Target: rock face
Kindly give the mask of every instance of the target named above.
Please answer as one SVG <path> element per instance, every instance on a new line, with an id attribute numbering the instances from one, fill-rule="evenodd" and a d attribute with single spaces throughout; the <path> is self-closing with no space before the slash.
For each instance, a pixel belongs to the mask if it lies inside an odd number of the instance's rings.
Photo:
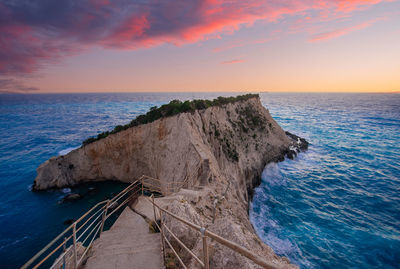
<path id="1" fill-rule="evenodd" d="M 250 193 L 254 186 L 259 184 L 261 172 L 267 162 L 283 160 L 285 154 L 289 153 L 291 149 L 298 148 L 295 135 L 288 136 L 272 118 L 269 113 L 262 105 L 259 98 L 253 98 L 246 101 L 237 102 L 220 107 L 216 106 L 203 110 L 198 110 L 193 113 L 182 113 L 172 117 L 163 118 L 152 123 L 146 124 L 131 128 L 72 151 L 66 155 L 52 158 L 39 166 L 33 188 L 37 190 L 66 187 L 89 181 L 118 180 L 124 182 L 132 182 L 143 174 L 169 182 L 187 181 L 189 186 L 206 185 L 222 175 L 227 178 L 240 179 L 238 183 L 245 186 Z"/>
<path id="2" fill-rule="evenodd" d="M 130 128 L 72 151 L 66 155 L 52 158 L 39 166 L 33 189 L 38 190 L 70 186 L 88 181 L 117 180 L 125 182 L 132 182 L 141 176 L 145 175 L 160 179 L 162 183 L 184 182 L 183 187 L 192 191 L 180 192 L 170 199 L 166 207 L 181 216 L 194 221 L 240 244 L 253 250 L 260 255 L 279 265 L 292 266 L 288 261 L 274 254 L 272 250 L 258 239 L 248 218 L 248 208 L 254 188 L 259 185 L 261 172 L 267 163 L 281 161 L 287 156 L 292 157 L 309 145 L 306 141 L 290 133 L 286 134 L 262 105 L 258 96 L 247 100 L 176 115 L 171 117 L 163 118 L 150 123 Z M 212 268 L 258 268 L 245 258 L 215 244 L 211 251 Z M 201 241 L 182 232 L 185 228 L 174 223 L 174 230 L 194 249 L 200 248 Z"/>

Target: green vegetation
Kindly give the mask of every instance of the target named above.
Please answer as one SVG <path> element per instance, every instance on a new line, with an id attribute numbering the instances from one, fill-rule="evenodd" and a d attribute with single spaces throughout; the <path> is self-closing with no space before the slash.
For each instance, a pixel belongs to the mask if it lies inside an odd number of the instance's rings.
<path id="1" fill-rule="evenodd" d="M 236 112 L 239 116 L 237 122 L 230 121 L 232 125 L 235 129 L 238 128 L 238 131 L 242 131 L 244 133 L 249 133 L 249 134 L 256 129 L 265 130 L 266 119 L 254 108 L 248 105 L 249 106 L 247 106 L 243 108 L 236 108 Z M 256 138 L 256 134 L 251 135 L 254 139 Z M 271 122 L 270 124 L 269 122 L 270 126 L 271 128 Z"/>
<path id="2" fill-rule="evenodd" d="M 239 155 L 234 146 L 231 146 L 231 145 L 227 139 L 225 142 L 225 144 L 222 144 L 223 151 L 228 158 L 233 161 L 238 162 L 239 160 Z"/>
<path id="3" fill-rule="evenodd" d="M 160 220 L 157 220 L 157 224 L 152 220 L 150 220 L 148 224 L 149 226 L 149 232 L 152 233 L 158 233 L 161 231 L 157 228 L 160 226 Z M 158 223 L 158 227 L 157 225 Z"/>
<path id="4" fill-rule="evenodd" d="M 86 145 L 106 137 L 111 134 L 117 133 L 132 127 L 153 122 L 158 119 L 165 117 L 169 117 L 180 113 L 187 112 L 193 112 L 197 110 L 202 110 L 214 106 L 222 106 L 227 104 L 236 102 L 241 101 L 245 101 L 252 98 L 259 97 L 259 94 L 247 94 L 234 97 L 219 97 L 213 100 L 200 100 L 186 101 L 182 102 L 178 100 L 173 100 L 169 103 L 165 104 L 158 108 L 155 106 L 150 108 L 150 111 L 143 115 L 138 116 L 128 124 L 124 125 L 119 125 L 115 127 L 112 131 L 103 132 L 94 137 L 89 138 L 83 141 L 83 145 Z"/>
<path id="5" fill-rule="evenodd" d="M 265 121 L 265 119 L 253 108 L 254 107 L 248 106 L 241 111 L 241 115 L 244 115 L 246 120 L 247 125 L 252 129 L 259 127 L 264 127 Z M 241 118 L 241 121 L 244 122 L 244 120 L 245 119 Z"/>
<path id="6" fill-rule="evenodd" d="M 165 268 L 168 269 L 176 269 L 180 268 L 180 264 L 173 252 L 168 249 L 169 252 L 166 254 L 165 261 Z"/>

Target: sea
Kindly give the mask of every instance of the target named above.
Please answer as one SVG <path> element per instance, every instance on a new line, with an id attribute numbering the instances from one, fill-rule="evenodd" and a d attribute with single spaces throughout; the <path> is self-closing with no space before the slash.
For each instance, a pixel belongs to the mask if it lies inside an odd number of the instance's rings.
<path id="1" fill-rule="evenodd" d="M 400 94 L 281 93 L 260 93 L 262 102 L 282 128 L 307 139 L 310 143 L 309 149 L 292 160 L 268 164 L 263 171 L 261 184 L 256 190 L 250 209 L 250 218 L 258 236 L 279 255 L 284 256 L 301 268 L 400 268 Z M 126 186 L 117 182 L 106 182 L 56 190 L 35 192 L 31 190 L 37 167 L 52 156 L 62 155 L 80 146 L 82 141 L 103 131 L 112 129 L 116 125 L 128 123 L 138 115 L 145 113 L 153 106 L 159 106 L 172 100 L 211 99 L 220 96 L 231 96 L 239 93 L 90 93 L 68 94 L 0 94 L 0 268 L 18 268 L 68 226 L 64 222 L 77 218 L 97 202 L 108 198 Z M 82 194 L 83 198 L 73 202 L 63 202 L 63 197 L 72 191 Z"/>

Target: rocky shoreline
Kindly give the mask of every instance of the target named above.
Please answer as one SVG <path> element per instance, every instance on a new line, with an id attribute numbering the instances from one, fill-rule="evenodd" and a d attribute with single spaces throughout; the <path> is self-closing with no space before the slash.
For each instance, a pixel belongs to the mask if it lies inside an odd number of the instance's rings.
<path id="1" fill-rule="evenodd" d="M 50 188 L 61 188 L 92 181 L 117 180 L 124 182 L 132 182 L 144 174 L 159 179 L 164 183 L 179 182 L 186 182 L 179 192 L 159 200 L 163 206 L 174 213 L 201 225 L 251 250 L 280 267 L 296 267 L 285 258 L 277 256 L 270 247 L 264 244 L 257 236 L 249 220 L 248 211 L 254 188 L 261 184 L 261 173 L 267 163 L 282 161 L 285 157 L 294 158 L 299 152 L 307 149 L 309 143 L 304 139 L 283 130 L 272 118 L 267 109 L 263 107 L 258 96 L 254 95 L 249 98 L 240 98 L 223 104 L 176 114 L 172 116 L 161 118 L 149 123 L 131 127 L 85 145 L 63 156 L 53 157 L 38 167 L 33 190 L 44 190 Z M 212 268 L 259 268 L 245 258 L 212 242 L 210 254 Z M 171 227 L 184 243 L 194 250 L 201 247 L 201 243 L 188 230 L 172 220 L 166 220 L 171 222 Z M 190 265 L 190 257 L 184 257 Z"/>

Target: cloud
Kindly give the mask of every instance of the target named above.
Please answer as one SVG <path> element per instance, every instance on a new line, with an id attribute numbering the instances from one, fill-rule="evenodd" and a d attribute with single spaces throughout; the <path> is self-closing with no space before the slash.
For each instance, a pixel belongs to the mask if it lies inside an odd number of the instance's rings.
<path id="1" fill-rule="evenodd" d="M 245 62 L 245 60 L 241 59 L 232 59 L 234 60 L 224 61 L 220 63 L 222 64 L 235 64 Z"/>
<path id="2" fill-rule="evenodd" d="M 29 87 L 24 85 L 20 82 L 13 79 L 7 79 L 9 78 L 5 79 L 0 79 L 0 92 L 6 92 L 21 93 L 25 93 L 37 91 L 39 90 L 39 88 L 33 87 Z"/>
<path id="3" fill-rule="evenodd" d="M 88 48 L 97 47 L 125 50 L 132 50 L 142 47 L 148 47 L 168 43 L 179 45 L 215 37 L 222 33 L 230 33 L 244 26 L 251 26 L 256 20 L 275 21 L 283 16 L 290 15 L 309 10 L 319 10 L 325 14 L 342 12 L 346 13 L 364 6 L 368 6 L 386 0 L 294 0 L 251 0 L 247 1 L 235 0 L 230 1 L 210 0 L 189 0 L 185 1 L 167 0 L 140 0 L 136 1 L 126 0 L 75 0 L 65 1 L 43 0 L 16 0 L 0 2 L 0 74 L 9 76 L 34 73 L 47 64 L 56 62 L 70 55 L 76 54 Z"/>
<path id="4" fill-rule="evenodd" d="M 376 20 L 372 20 L 361 23 L 350 27 L 346 27 L 332 31 L 316 34 L 310 37 L 309 42 L 318 42 L 327 40 L 339 37 L 350 33 L 354 31 L 360 30 L 366 28 L 370 26 L 376 22 L 382 19 L 374 19 Z"/>

